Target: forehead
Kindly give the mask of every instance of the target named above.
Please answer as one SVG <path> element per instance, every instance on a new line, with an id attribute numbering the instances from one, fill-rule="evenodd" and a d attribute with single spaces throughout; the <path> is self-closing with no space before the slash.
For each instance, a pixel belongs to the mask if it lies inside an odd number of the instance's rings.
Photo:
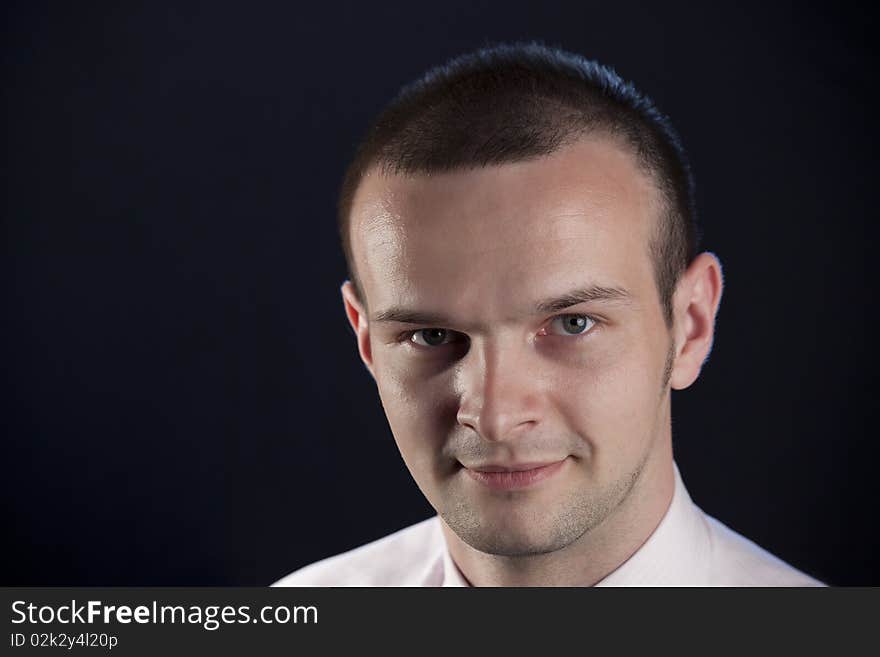
<path id="1" fill-rule="evenodd" d="M 653 284 L 653 271 L 647 244 L 662 202 L 655 186 L 628 151 L 607 138 L 587 137 L 550 155 L 526 161 L 436 174 L 386 175 L 372 169 L 360 185 L 352 203 L 351 240 L 354 263 L 371 310 L 403 305 L 473 317 L 513 318 L 536 298 L 590 284 L 623 287 L 637 294 Z"/>

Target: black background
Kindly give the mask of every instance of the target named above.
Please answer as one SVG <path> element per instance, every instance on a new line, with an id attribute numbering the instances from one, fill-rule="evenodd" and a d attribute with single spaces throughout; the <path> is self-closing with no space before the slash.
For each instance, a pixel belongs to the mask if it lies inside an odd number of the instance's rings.
<path id="1" fill-rule="evenodd" d="M 673 397 L 675 455 L 692 496 L 707 512 L 804 570 L 833 584 L 880 584 L 876 519 L 876 395 L 871 252 L 875 246 L 875 18 L 850 7 L 728 3 L 470 2 L 434 3 L 4 3 L 3 84 L 6 125 L 3 284 L 3 583 L 37 585 L 264 585 L 311 561 L 377 538 L 433 513 L 401 462 L 371 378 L 359 360 L 338 293 L 345 275 L 333 208 L 342 170 L 369 121 L 401 85 L 444 59 L 492 41 L 537 38 L 606 62 L 656 100 L 682 134 L 694 166 L 706 248 L 720 255 L 726 279 L 714 351 L 697 384 Z"/>

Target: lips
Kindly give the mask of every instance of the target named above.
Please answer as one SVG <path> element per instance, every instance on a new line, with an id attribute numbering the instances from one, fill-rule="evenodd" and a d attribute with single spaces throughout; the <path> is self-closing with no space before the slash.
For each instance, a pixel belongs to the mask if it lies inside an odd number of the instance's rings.
<path id="1" fill-rule="evenodd" d="M 557 462 L 546 462 L 542 463 L 537 462 L 533 463 L 515 464 L 509 466 L 503 465 L 493 465 L 477 466 L 470 469 L 480 472 L 496 473 L 497 472 L 519 472 L 536 469 L 550 465 Z"/>
<path id="2" fill-rule="evenodd" d="M 545 463 L 528 463 L 505 465 L 488 464 L 465 469 L 468 475 L 476 481 L 494 490 L 510 490 L 528 488 L 557 474 L 564 464 L 567 458 L 560 461 Z"/>

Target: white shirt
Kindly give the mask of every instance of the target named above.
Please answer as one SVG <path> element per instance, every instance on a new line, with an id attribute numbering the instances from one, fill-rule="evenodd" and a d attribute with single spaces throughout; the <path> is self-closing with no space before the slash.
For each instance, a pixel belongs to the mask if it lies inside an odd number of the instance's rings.
<path id="1" fill-rule="evenodd" d="M 705 513 L 693 503 L 683 483 L 677 465 L 673 464 L 675 473 L 675 486 L 672 500 L 661 522 L 643 545 L 626 561 L 596 584 L 596 586 L 823 586 L 821 582 L 797 570 Z M 272 586 L 470 586 L 450 556 L 437 515 L 350 551 L 308 565 L 279 580 Z"/>

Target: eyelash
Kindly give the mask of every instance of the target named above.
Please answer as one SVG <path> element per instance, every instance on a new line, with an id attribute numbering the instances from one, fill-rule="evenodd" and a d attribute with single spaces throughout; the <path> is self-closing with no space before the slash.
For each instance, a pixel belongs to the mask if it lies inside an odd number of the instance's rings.
<path id="1" fill-rule="evenodd" d="M 591 334 L 594 327 L 600 323 L 599 319 L 591 315 L 579 313 L 567 313 L 551 317 L 548 324 L 553 322 L 561 318 L 574 317 L 582 317 L 592 322 L 592 325 L 583 332 L 575 334 L 569 334 L 565 336 L 557 334 L 552 334 L 558 337 L 579 338 L 583 338 Z M 399 336 L 398 340 L 419 349 L 430 350 L 435 350 L 441 347 L 460 342 L 459 340 L 449 342 L 445 342 L 436 346 L 426 346 L 413 342 L 412 337 L 416 334 L 426 330 L 442 327 L 425 327 L 425 328 L 406 331 Z"/>

